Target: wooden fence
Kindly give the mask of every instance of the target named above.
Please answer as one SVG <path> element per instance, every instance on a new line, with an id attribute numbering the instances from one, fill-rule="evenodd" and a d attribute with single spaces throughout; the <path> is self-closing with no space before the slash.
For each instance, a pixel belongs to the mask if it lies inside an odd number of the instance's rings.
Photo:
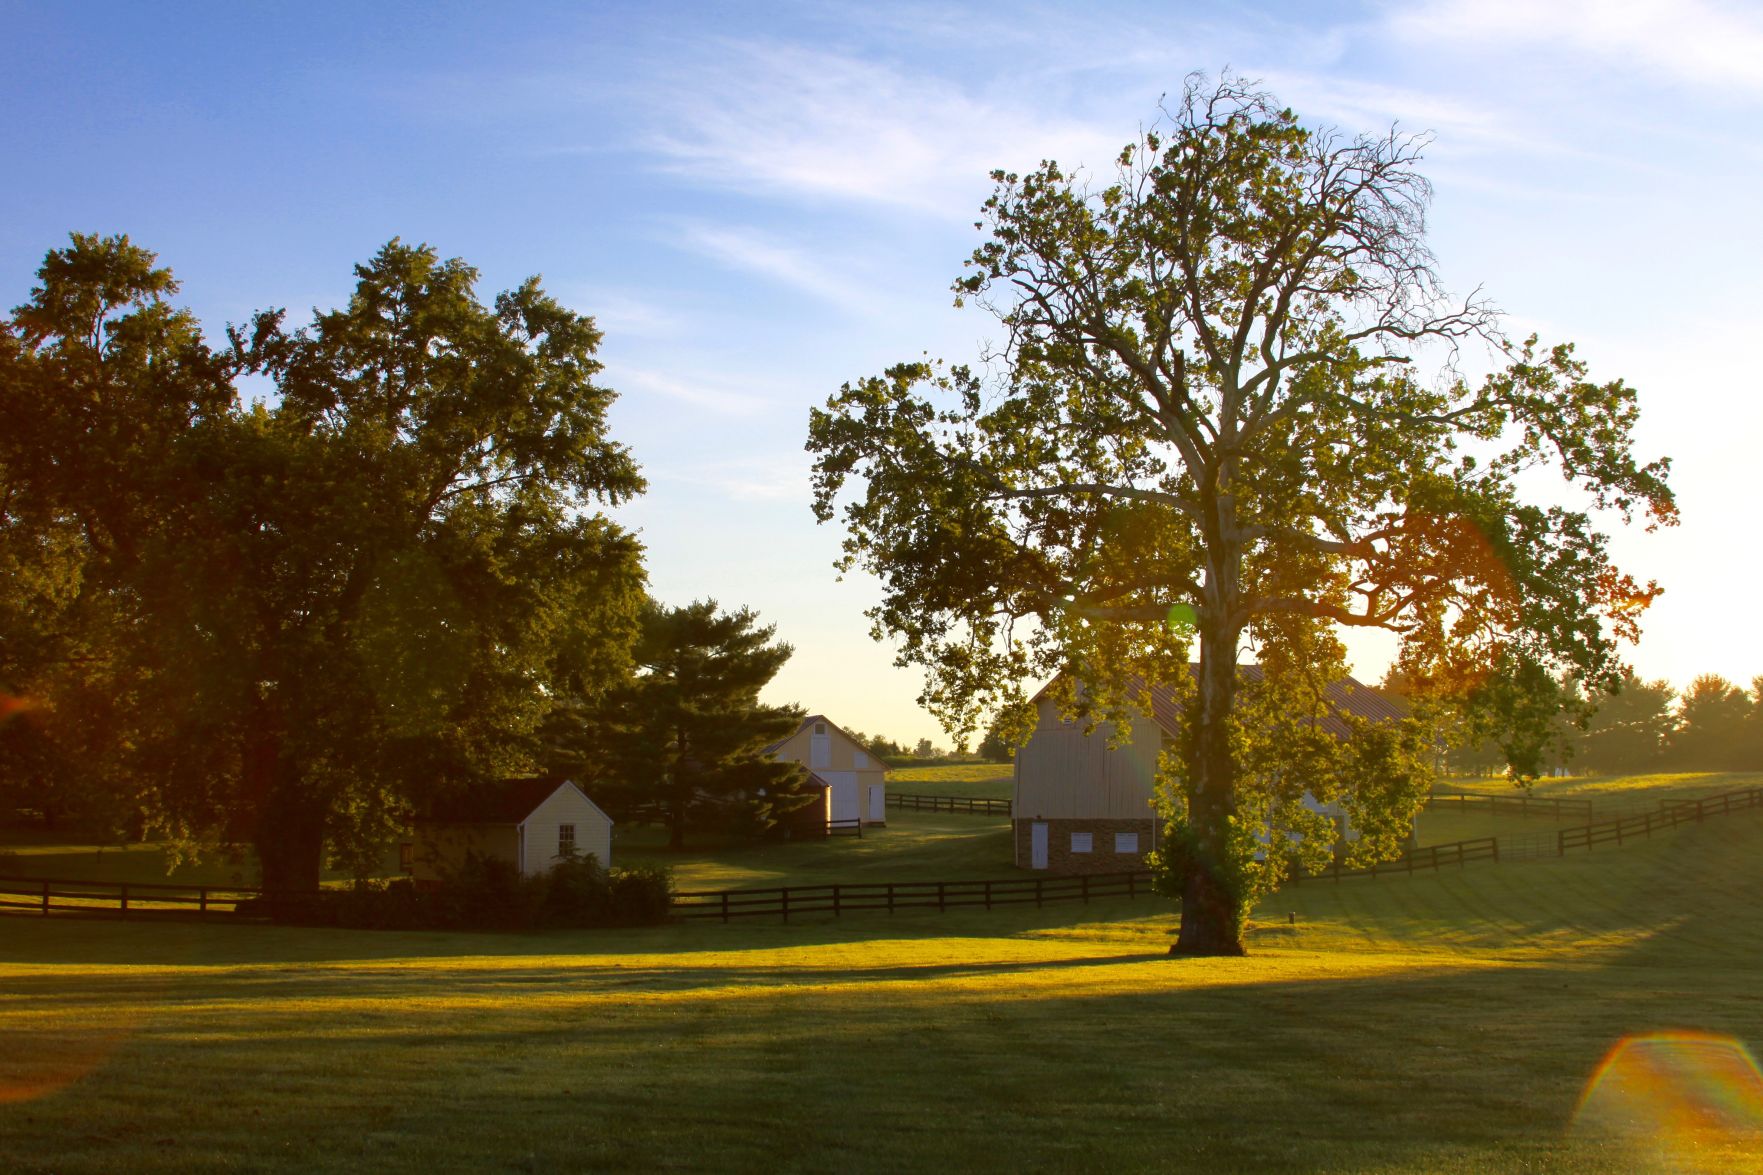
<path id="1" fill-rule="evenodd" d="M 827 820 L 826 825 L 826 835 L 830 837 L 841 835 L 854 835 L 860 838 L 863 836 L 863 825 L 861 819 L 853 818 L 842 820 Z"/>
<path id="2" fill-rule="evenodd" d="M 1568 797 L 1537 797 L 1526 794 L 1503 794 L 1468 792 L 1434 793 L 1426 802 L 1426 808 L 1482 809 L 1491 815 L 1547 816 L 1557 820 L 1570 816 L 1590 821 L 1594 819 L 1592 800 Z"/>
<path id="3" fill-rule="evenodd" d="M 1411 849 L 1401 858 L 1358 869 L 1344 869 L 1339 866 L 1318 874 L 1295 874 L 1289 879 L 1294 883 L 1327 879 L 1339 880 L 1344 877 L 1410 875 L 1417 871 L 1436 870 L 1447 865 L 1461 866 L 1478 861 L 1498 861 L 1500 857 L 1498 839 L 1489 837 Z"/>
<path id="4" fill-rule="evenodd" d="M 909 810 L 1011 816 L 1011 800 L 985 798 L 974 798 L 919 794 L 899 794 L 888 792 L 886 799 L 887 806 Z"/>
<path id="5" fill-rule="evenodd" d="M 842 916 L 847 913 L 917 909 L 947 910 L 968 907 L 991 909 L 1002 906 L 1055 903 L 1119 897 L 1133 898 L 1152 894 L 1151 874 L 1143 871 L 1077 876 L 1040 876 L 995 880 L 908 882 L 842 883 L 808 886 L 676 893 L 673 910 L 686 918 L 717 918 L 725 922 L 737 917 L 778 916 L 787 922 L 791 916 L 814 915 Z"/>
<path id="6" fill-rule="evenodd" d="M 1599 844 L 1620 844 L 1627 840 L 1650 837 L 1655 830 L 1674 828 L 1684 823 L 1701 822 L 1710 816 L 1721 815 L 1740 810 L 1763 807 L 1763 787 L 1752 787 L 1717 794 L 1696 799 L 1664 802 L 1658 811 L 1591 823 L 1583 826 L 1559 830 L 1556 837 L 1558 855 L 1565 855 L 1569 849 L 1590 849 Z"/>
<path id="7" fill-rule="evenodd" d="M 235 914 L 239 903 L 262 896 L 262 890 L 232 886 L 196 886 L 165 883 L 101 882 L 68 879 L 0 877 L 0 911 L 118 916 L 179 917 L 203 917 L 213 913 Z"/>

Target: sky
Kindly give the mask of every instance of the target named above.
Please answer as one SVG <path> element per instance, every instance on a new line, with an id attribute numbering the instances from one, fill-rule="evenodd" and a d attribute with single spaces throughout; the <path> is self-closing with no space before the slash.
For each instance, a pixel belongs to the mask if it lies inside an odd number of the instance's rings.
<path id="1" fill-rule="evenodd" d="M 1027 171 L 1046 158 L 1099 175 L 1193 70 L 1254 78 L 1309 122 L 1376 134 L 1393 126 L 1433 134 L 1423 169 L 1435 187 L 1428 236 L 1449 289 L 1482 292 L 1507 313 L 1510 332 L 1575 343 L 1597 380 L 1622 378 L 1640 391 L 1639 455 L 1670 455 L 1683 523 L 1668 532 L 1619 532 L 1612 547 L 1625 570 L 1666 587 L 1629 658 L 1642 676 L 1682 684 L 1707 671 L 1746 683 L 1763 672 L 1763 626 L 1754 621 L 1762 532 L 1755 520 L 1763 399 L 1750 349 L 1763 305 L 1763 7 L 1702 0 L 1407 0 L 1401 3 L 911 4 L 38 4 L 0 0 L 0 159 L 0 305 L 23 302 L 44 254 L 72 231 L 122 233 L 158 253 L 213 336 L 261 307 L 284 306 L 296 320 L 347 299 L 354 265 L 396 236 L 477 266 L 485 300 L 531 275 L 605 331 L 603 382 L 620 392 L 611 427 L 645 469 L 650 491 L 614 515 L 642 536 L 654 596 L 752 607 L 796 653 L 766 693 L 875 735 L 949 742 L 915 702 L 921 678 L 868 636 L 875 583 L 834 572 L 842 532 L 812 519 L 805 442 L 808 413 L 844 384 L 921 355 L 973 361 L 994 331 L 984 311 L 951 304 L 993 168 Z M 1360 678 L 1380 677 L 1391 646 L 1367 639 L 1351 646 Z"/>

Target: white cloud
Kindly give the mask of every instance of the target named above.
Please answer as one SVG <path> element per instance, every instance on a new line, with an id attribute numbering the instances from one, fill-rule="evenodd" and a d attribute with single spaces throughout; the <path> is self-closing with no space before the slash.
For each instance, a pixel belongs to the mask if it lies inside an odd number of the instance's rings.
<path id="1" fill-rule="evenodd" d="M 756 382 L 721 376 L 668 373 L 620 364 L 609 381 L 625 395 L 655 395 L 694 405 L 725 416 L 754 416 L 777 408 L 781 401 L 769 392 L 773 390 Z"/>
<path id="2" fill-rule="evenodd" d="M 593 317 L 598 327 L 610 338 L 619 339 L 630 337 L 665 337 L 679 334 L 684 328 L 684 320 L 670 309 L 649 298 L 624 291 L 579 285 L 567 287 L 560 299 L 578 313 Z"/>
<path id="3" fill-rule="evenodd" d="M 790 501 L 805 502 L 809 496 L 809 476 L 806 464 L 798 459 L 781 459 L 770 457 L 757 457 L 694 464 L 689 470 L 669 469 L 650 470 L 651 479 L 706 488 L 736 500 L 774 502 Z"/>
<path id="4" fill-rule="evenodd" d="M 652 133 L 648 144 L 669 169 L 703 182 L 763 195 L 842 200 L 908 208 L 962 219 L 970 218 L 989 187 L 991 168 L 1026 169 L 1049 157 L 1067 164 L 1107 165 L 1122 144 L 1120 128 L 1103 129 L 1024 105 L 987 100 L 944 78 L 799 46 L 725 41 L 714 63 L 668 79 L 672 98 L 662 112 L 668 130 Z"/>
<path id="5" fill-rule="evenodd" d="M 1404 40 L 1430 45 L 1469 42 L 1498 45 L 1559 46 L 1633 66 L 1698 86 L 1763 93 L 1763 13 L 1702 0 L 1515 0 L 1434 0 L 1390 9 L 1387 26 Z"/>
<path id="6" fill-rule="evenodd" d="M 670 243 L 695 251 L 731 268 L 746 271 L 854 312 L 869 314 L 875 311 L 874 299 L 865 291 L 865 283 L 856 275 L 855 262 L 824 260 L 758 231 L 739 227 L 688 222 L 666 238 Z"/>

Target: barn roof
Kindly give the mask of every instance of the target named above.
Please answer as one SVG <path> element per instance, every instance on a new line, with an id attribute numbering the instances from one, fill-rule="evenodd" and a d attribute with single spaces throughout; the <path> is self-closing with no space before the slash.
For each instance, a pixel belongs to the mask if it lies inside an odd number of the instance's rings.
<path id="1" fill-rule="evenodd" d="M 1400 703 L 1375 688 L 1364 684 L 1349 676 L 1344 676 L 1324 686 L 1323 695 L 1329 709 L 1319 720 L 1320 728 L 1337 737 L 1346 737 L 1350 730 L 1340 716 L 1343 712 L 1373 722 L 1386 722 L 1401 718 L 1405 712 Z M 1182 706 L 1175 690 L 1167 684 L 1152 684 L 1149 688 L 1152 720 L 1165 732 L 1172 735 L 1180 733 Z M 1246 683 L 1259 682 L 1264 672 L 1258 664 L 1238 665 L 1239 680 Z M 1036 701 L 1053 687 L 1051 682 L 1034 696 Z M 1189 664 L 1190 675 L 1198 675 L 1198 664 Z M 1134 693 L 1142 683 L 1133 678 Z"/>
<path id="2" fill-rule="evenodd" d="M 789 734 L 764 748 L 764 753 L 768 754 L 773 753 L 812 724 L 818 722 L 825 723 L 830 730 L 834 730 L 861 749 L 867 750 L 867 747 L 822 714 L 812 714 L 806 716 L 796 729 Z"/>
<path id="3" fill-rule="evenodd" d="M 424 818 L 430 821 L 445 823 L 519 824 L 563 785 L 572 783 L 565 776 L 554 775 L 529 778 L 501 780 L 475 786 L 432 804 Z"/>

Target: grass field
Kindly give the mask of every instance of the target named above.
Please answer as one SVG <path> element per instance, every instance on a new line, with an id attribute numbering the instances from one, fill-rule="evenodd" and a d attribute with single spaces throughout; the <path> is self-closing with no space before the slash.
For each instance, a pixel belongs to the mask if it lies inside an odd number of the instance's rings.
<path id="1" fill-rule="evenodd" d="M 866 829 L 862 837 L 842 836 L 803 842 L 764 843 L 703 841 L 680 852 L 666 850 L 666 832 L 655 827 L 624 831 L 614 846 L 615 864 L 661 864 L 673 869 L 677 889 L 688 890 L 894 880 L 967 880 L 1008 876 L 1015 870 L 1007 818 L 890 810 L 886 827 Z"/>
<path id="2" fill-rule="evenodd" d="M 1609 1049 L 1630 1035 L 1679 1029 L 1763 1046 L 1763 906 L 1757 902 L 1763 813 L 1747 812 L 1613 851 L 1404 879 L 1307 884 L 1277 896 L 1258 913 L 1247 960 L 1177 961 L 1164 956 L 1174 917 L 1155 901 L 993 913 L 879 915 L 810 924 L 696 924 L 651 930 L 511 937 L 8 919 L 0 927 L 0 1166 L 17 1171 L 854 1170 L 1730 1171 L 1763 1169 L 1763 1118 L 1763 1080 L 1688 1037 L 1644 1103 L 1624 1103 L 1622 1081 L 1607 1076 L 1582 1112 L 1579 1102 Z"/>
<path id="3" fill-rule="evenodd" d="M 970 798 L 1011 799 L 1014 777 L 1012 764 L 981 763 L 930 767 L 896 768 L 889 771 L 888 786 L 893 792 L 924 794 Z"/>

